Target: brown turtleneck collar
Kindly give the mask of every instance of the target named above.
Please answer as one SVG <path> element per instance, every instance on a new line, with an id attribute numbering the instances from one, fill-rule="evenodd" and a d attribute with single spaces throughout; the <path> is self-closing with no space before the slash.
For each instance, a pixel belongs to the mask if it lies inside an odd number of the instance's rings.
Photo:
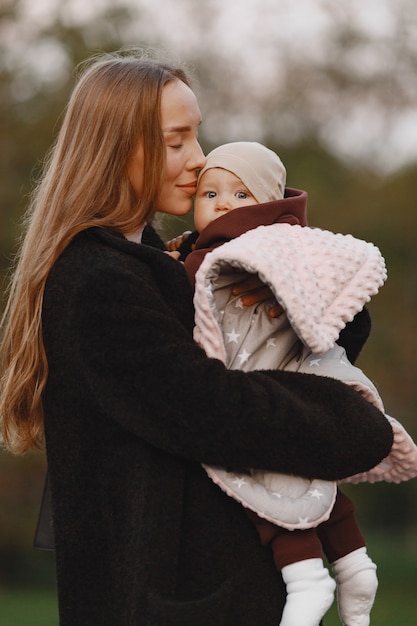
<path id="1" fill-rule="evenodd" d="M 250 230 L 262 225 L 268 225 L 279 223 L 299 224 L 303 226 L 307 226 L 307 192 L 291 188 L 286 188 L 284 198 L 266 203 L 243 207 L 236 211 L 231 211 L 210 223 L 198 237 L 195 243 L 195 248 L 186 258 L 184 262 L 190 281 L 194 285 L 196 273 L 206 254 L 213 249 L 233 239 Z"/>

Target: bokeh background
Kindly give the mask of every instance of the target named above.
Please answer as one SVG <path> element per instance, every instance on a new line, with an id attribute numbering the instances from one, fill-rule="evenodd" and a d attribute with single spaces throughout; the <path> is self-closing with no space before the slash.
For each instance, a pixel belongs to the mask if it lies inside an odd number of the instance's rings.
<path id="1" fill-rule="evenodd" d="M 417 440 L 417 383 L 415 362 L 417 350 L 417 3 L 407 0 L 177 0 L 0 0 L 0 286 L 3 299 L 29 193 L 39 174 L 42 161 L 59 128 L 60 117 L 75 79 L 77 65 L 92 54 L 128 46 L 161 49 L 190 68 L 204 117 L 200 138 L 205 151 L 228 140 L 259 140 L 278 152 L 288 168 L 288 184 L 309 191 L 309 223 L 375 241 L 387 260 L 389 280 L 369 306 L 374 330 L 358 362 L 380 389 L 388 412 L 400 419 Z M 53 554 L 33 550 L 32 545 L 45 471 L 44 454 L 34 453 L 19 458 L 0 451 L 0 625 L 57 625 Z M 379 566 L 380 588 L 371 623 L 381 625 L 417 623 L 417 480 L 401 485 L 363 485 L 346 488 L 357 503 L 359 517 L 369 539 L 369 549 Z M 161 232 L 167 239 L 192 226 L 192 216 L 180 220 L 164 219 Z M 324 623 L 338 624 L 334 611 Z"/>

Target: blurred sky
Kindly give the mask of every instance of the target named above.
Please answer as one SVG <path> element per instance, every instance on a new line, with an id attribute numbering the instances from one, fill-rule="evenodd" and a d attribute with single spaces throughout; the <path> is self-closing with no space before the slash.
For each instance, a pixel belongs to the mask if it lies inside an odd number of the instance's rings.
<path id="1" fill-rule="evenodd" d="M 69 25 L 90 22 L 103 7 L 132 6 L 132 20 L 124 35 L 127 44 L 136 40 L 140 20 L 142 31 L 145 23 L 157 42 L 185 58 L 203 47 L 221 52 L 225 62 L 236 68 L 237 73 L 245 73 L 252 89 L 261 92 L 270 89 L 269 76 L 277 74 L 277 66 L 290 57 L 322 61 L 327 48 L 321 44 L 332 36 L 337 19 L 344 19 L 369 36 L 370 45 L 362 48 L 358 55 L 346 60 L 358 75 L 366 76 L 379 71 L 382 64 L 390 65 L 393 50 L 377 43 L 388 40 L 394 33 L 393 12 L 408 10 L 410 15 L 403 15 L 404 31 L 411 42 L 417 40 L 417 3 L 408 0 L 20 0 L 23 33 L 10 33 L 10 54 L 18 54 L 19 48 L 23 49 L 36 31 L 36 24 L 52 23 L 58 7 Z M 407 106 L 391 121 L 388 129 L 385 119 L 378 115 L 371 98 L 368 102 L 357 102 L 347 118 L 337 117 L 322 130 L 325 138 L 343 156 L 348 157 L 367 145 L 381 145 L 387 149 L 378 150 L 382 168 L 393 169 L 417 158 L 417 102 Z M 43 41 L 30 61 L 34 72 L 42 73 L 44 81 L 56 81 L 70 72 L 65 55 L 54 42 Z M 24 79 L 15 85 L 23 97 L 28 84 Z"/>

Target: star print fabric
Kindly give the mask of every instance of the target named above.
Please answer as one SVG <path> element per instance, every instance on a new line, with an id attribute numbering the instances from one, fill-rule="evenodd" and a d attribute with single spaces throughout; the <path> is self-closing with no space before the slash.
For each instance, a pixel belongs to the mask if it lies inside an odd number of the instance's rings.
<path id="1" fill-rule="evenodd" d="M 242 273 L 226 273 L 218 276 L 213 289 L 213 295 L 215 303 L 215 313 L 218 317 L 226 350 L 226 366 L 230 369 L 238 369 L 246 371 L 257 369 L 283 369 L 286 365 L 299 351 L 301 343 L 291 327 L 285 314 L 272 319 L 267 313 L 273 301 L 268 301 L 244 307 L 240 296 L 234 296 L 231 291 L 233 284 L 242 280 Z"/>
<path id="2" fill-rule="evenodd" d="M 195 308 L 195 338 L 210 356 L 221 359 L 230 369 L 254 370 L 258 369 L 281 369 L 336 378 L 354 387 L 383 412 L 384 408 L 376 387 L 361 371 L 349 362 L 343 349 L 335 343 L 340 332 L 378 291 L 386 279 L 385 262 L 376 246 L 353 237 L 290 224 L 274 224 L 253 229 L 207 254 L 196 275 Z M 205 466 L 211 479 L 230 496 L 265 519 L 291 530 L 313 527 L 327 519 L 334 502 L 336 484 L 328 481 L 310 480 L 253 470 L 243 475 Z M 401 424 L 395 423 L 400 434 L 395 438 L 392 454 L 374 470 L 353 478 L 351 482 L 386 480 L 396 482 L 417 476 L 417 448 Z M 240 297 L 233 296 L 231 289 L 235 282 L 242 280 L 242 272 L 257 274 L 271 289 L 285 311 L 277 318 L 268 317 L 270 302 L 243 307 Z"/>
<path id="3" fill-rule="evenodd" d="M 312 480 L 275 473 L 252 470 L 247 474 L 228 472 L 222 468 L 211 468 L 206 466 L 206 470 L 213 481 L 228 494 L 247 508 L 255 512 L 260 517 L 289 530 L 302 530 L 316 526 L 328 519 L 336 498 L 336 483 L 322 480 Z"/>

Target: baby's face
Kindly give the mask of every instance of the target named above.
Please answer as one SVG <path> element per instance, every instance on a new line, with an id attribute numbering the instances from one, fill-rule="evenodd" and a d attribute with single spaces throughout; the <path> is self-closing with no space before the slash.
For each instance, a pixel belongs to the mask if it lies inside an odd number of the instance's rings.
<path id="1" fill-rule="evenodd" d="M 258 202 L 238 177 L 229 171 L 221 168 L 213 168 L 206 171 L 200 179 L 194 201 L 194 221 L 197 231 L 201 233 L 204 228 L 210 223 L 224 214 L 237 208 L 258 204 Z"/>

